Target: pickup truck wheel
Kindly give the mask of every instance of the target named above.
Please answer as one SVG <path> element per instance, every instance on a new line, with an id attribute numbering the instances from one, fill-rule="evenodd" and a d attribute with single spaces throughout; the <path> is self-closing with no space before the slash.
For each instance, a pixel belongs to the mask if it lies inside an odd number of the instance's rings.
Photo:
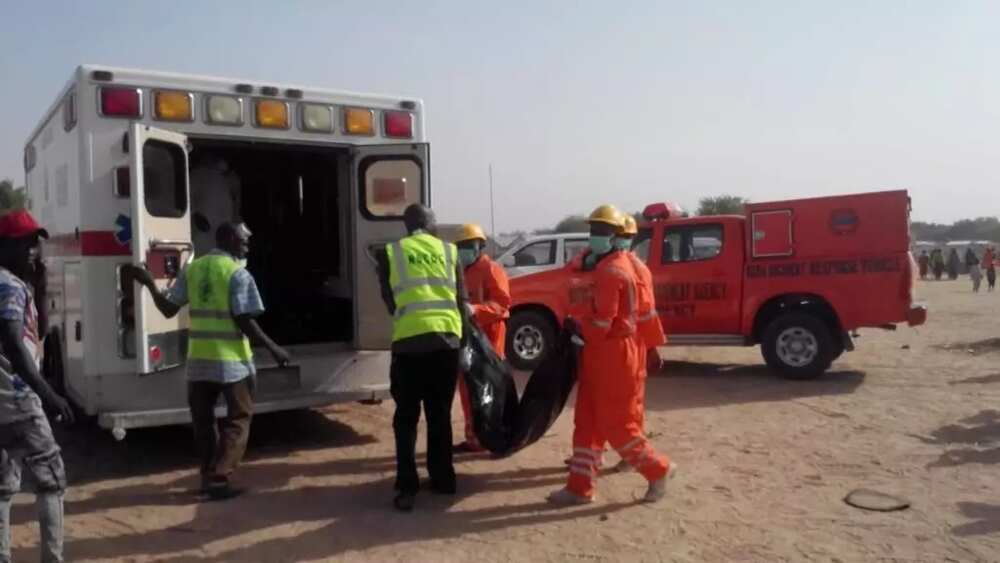
<path id="1" fill-rule="evenodd" d="M 540 313 L 533 311 L 522 311 L 514 314 L 507 325 L 508 335 L 506 345 L 506 355 L 509 362 L 515 369 L 525 371 L 532 371 L 541 363 L 555 337 L 555 330 L 550 320 Z"/>
<path id="2" fill-rule="evenodd" d="M 781 316 L 774 320 L 765 330 L 762 341 L 762 354 L 767 364 L 782 375 L 791 379 L 807 379 L 817 377 L 827 370 L 836 356 L 837 351 L 829 329 L 822 319 L 810 314 L 792 312 Z"/>

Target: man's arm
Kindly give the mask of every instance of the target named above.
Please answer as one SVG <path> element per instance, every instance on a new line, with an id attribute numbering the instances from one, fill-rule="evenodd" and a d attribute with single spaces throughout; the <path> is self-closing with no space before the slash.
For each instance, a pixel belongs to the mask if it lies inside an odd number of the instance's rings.
<path id="1" fill-rule="evenodd" d="M 274 357 L 279 366 L 285 366 L 292 360 L 287 351 L 278 345 L 269 337 L 264 332 L 259 325 L 251 315 L 240 315 L 233 318 L 240 329 L 253 343 L 267 348 Z"/>
<path id="2" fill-rule="evenodd" d="M 508 276 L 499 264 L 491 263 L 491 272 L 485 283 L 485 299 L 483 303 L 472 305 L 475 319 L 482 327 L 503 320 L 509 316 L 511 301 Z"/>
<path id="3" fill-rule="evenodd" d="M 25 346 L 23 341 L 24 327 L 22 322 L 6 319 L 0 319 L 0 342 L 6 355 L 10 361 L 14 373 L 38 394 L 40 398 L 66 422 L 71 423 L 74 419 L 74 413 L 68 402 L 53 391 L 46 381 L 42 378 L 30 353 Z"/>
<path id="4" fill-rule="evenodd" d="M 34 277 L 31 281 L 37 314 L 38 334 L 39 338 L 44 338 L 48 331 L 48 323 L 49 315 L 47 293 L 47 270 L 44 262 L 39 255 L 35 264 Z"/>
<path id="5" fill-rule="evenodd" d="M 246 269 L 240 269 L 231 279 L 230 291 L 231 295 L 230 306 L 234 321 L 243 333 L 255 344 L 266 347 L 270 352 L 279 366 L 287 365 L 291 359 L 289 353 L 268 337 L 255 320 L 265 309 L 253 276 Z"/>
<path id="6" fill-rule="evenodd" d="M 156 286 L 152 274 L 144 268 L 132 265 L 124 265 L 123 270 L 129 275 L 131 275 L 136 282 L 146 287 L 150 292 L 153 298 L 155 306 L 166 318 L 172 318 L 178 313 L 181 307 L 169 299 L 165 293 L 160 291 Z M 183 272 L 176 282 L 179 284 L 184 283 Z"/>
<path id="7" fill-rule="evenodd" d="M 467 345 L 472 323 L 470 313 L 471 306 L 469 305 L 464 284 L 464 279 L 463 268 L 460 263 L 456 263 L 456 268 L 455 272 L 456 280 L 456 300 L 462 323 L 463 328 L 461 342 L 462 346 Z"/>
<path id="8" fill-rule="evenodd" d="M 384 247 L 375 252 L 376 264 L 376 270 L 379 281 L 381 296 L 388 312 L 390 316 L 394 315 L 396 308 L 392 291 L 389 281 L 389 273 L 388 254 Z"/>

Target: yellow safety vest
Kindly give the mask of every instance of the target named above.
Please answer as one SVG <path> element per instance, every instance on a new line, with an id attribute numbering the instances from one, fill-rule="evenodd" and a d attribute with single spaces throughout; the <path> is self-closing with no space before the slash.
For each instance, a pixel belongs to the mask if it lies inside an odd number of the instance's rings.
<path id="1" fill-rule="evenodd" d="M 193 261 L 186 270 L 186 278 L 191 324 L 188 342 L 188 358 L 224 362 L 252 362 L 252 352 L 249 339 L 241 331 L 232 316 L 230 305 L 230 282 L 233 275 L 242 268 L 233 258 L 224 255 L 210 254 Z"/>
<path id="2" fill-rule="evenodd" d="M 393 325 L 393 342 L 427 333 L 447 333 L 462 337 L 461 315 L 457 303 L 457 283 L 455 270 L 457 262 L 457 248 L 429 234 L 418 233 L 386 246 L 389 262 L 389 280 L 396 308 Z"/>

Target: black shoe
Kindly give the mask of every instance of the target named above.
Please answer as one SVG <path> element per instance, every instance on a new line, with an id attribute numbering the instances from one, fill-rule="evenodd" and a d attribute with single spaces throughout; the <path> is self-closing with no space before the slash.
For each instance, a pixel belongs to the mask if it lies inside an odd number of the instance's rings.
<path id="1" fill-rule="evenodd" d="M 410 512 L 414 509 L 416 495 L 412 493 L 400 493 L 393 499 L 393 506 L 398 510 L 402 512 Z"/>
<path id="2" fill-rule="evenodd" d="M 219 501 L 228 500 L 242 495 L 247 492 L 247 488 L 235 487 L 228 483 L 224 485 L 212 485 L 207 491 L 208 499 L 214 501 Z"/>

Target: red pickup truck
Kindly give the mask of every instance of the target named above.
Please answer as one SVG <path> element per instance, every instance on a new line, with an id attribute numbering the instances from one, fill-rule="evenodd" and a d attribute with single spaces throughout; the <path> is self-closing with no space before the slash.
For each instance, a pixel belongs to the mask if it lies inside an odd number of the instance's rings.
<path id="1" fill-rule="evenodd" d="M 657 309 L 671 345 L 748 346 L 760 344 L 764 359 L 771 368 L 791 378 L 810 378 L 822 373 L 846 350 L 853 350 L 852 333 L 863 326 L 892 329 L 900 323 L 918 326 L 926 321 L 926 308 L 914 304 L 914 264 L 910 249 L 909 220 L 910 201 L 906 191 L 882 192 L 747 204 L 744 216 L 677 217 L 677 207 L 667 204 L 648 205 L 632 250 L 646 262 L 653 274 Z M 560 269 L 511 279 L 512 312 L 508 327 L 507 356 L 517 369 L 531 369 L 541 361 L 570 305 L 589 285 L 578 260 Z"/>

